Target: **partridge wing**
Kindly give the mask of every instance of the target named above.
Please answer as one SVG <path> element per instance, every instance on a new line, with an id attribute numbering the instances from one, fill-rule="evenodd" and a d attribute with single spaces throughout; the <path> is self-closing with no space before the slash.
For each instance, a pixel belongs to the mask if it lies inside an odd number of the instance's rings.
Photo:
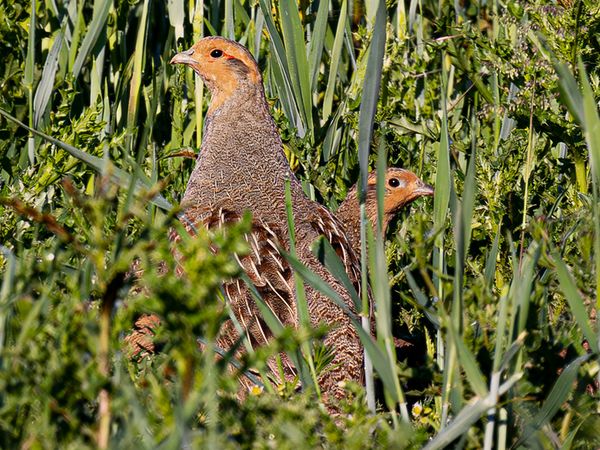
<path id="1" fill-rule="evenodd" d="M 342 262 L 347 273 L 357 292 L 360 297 L 361 288 L 360 284 L 361 276 L 360 260 L 353 250 L 343 225 L 332 213 L 319 204 L 318 207 L 313 209 L 314 216 L 312 222 L 313 226 L 318 234 L 327 238 Z"/>
<path id="2" fill-rule="evenodd" d="M 279 249 L 288 247 L 285 243 L 287 238 L 285 232 L 276 224 L 257 220 L 253 220 L 250 232 L 245 235 L 249 248 L 248 254 L 235 256 L 241 266 L 267 306 L 283 325 L 296 326 L 298 322 L 292 269 L 282 256 Z M 239 278 L 224 281 L 223 290 L 234 315 L 253 346 L 266 344 L 274 335 L 265 322 L 256 302 L 246 285 Z M 239 213 L 224 209 L 204 215 L 202 222 L 207 229 L 219 228 L 238 221 L 242 218 Z M 239 337 L 238 329 L 231 321 L 227 321 L 221 331 L 219 342 L 227 350 Z M 282 359 L 287 378 L 295 376 L 295 370 L 289 359 L 283 356 Z M 274 361 L 268 363 L 276 374 L 276 365 Z"/>

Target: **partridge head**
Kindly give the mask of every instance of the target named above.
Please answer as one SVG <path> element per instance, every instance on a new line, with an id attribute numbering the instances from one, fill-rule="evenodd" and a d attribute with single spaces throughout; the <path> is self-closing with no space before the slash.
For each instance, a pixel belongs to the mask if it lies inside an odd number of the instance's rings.
<path id="1" fill-rule="evenodd" d="M 430 196 L 434 195 L 434 189 L 423 181 L 412 172 L 404 169 L 391 167 L 386 170 L 384 183 L 383 214 L 382 230 L 385 235 L 390 222 L 401 209 L 415 200 L 423 196 Z M 358 197 L 358 183 L 352 187 L 344 201 L 337 210 L 336 215 L 343 223 L 355 249 L 360 248 L 360 209 Z M 369 175 L 367 182 L 367 193 L 365 203 L 367 217 L 373 225 L 378 222 L 378 211 L 376 186 L 377 182 L 377 174 L 374 170 Z"/>
<path id="2" fill-rule="evenodd" d="M 211 92 L 210 114 L 234 95 L 239 95 L 243 92 L 254 93 L 258 90 L 262 92 L 262 78 L 256 62 L 248 50 L 237 43 L 218 37 L 208 37 L 199 41 L 188 50 L 176 54 L 171 60 L 171 64 L 185 64 L 191 67 L 202 79 Z"/>

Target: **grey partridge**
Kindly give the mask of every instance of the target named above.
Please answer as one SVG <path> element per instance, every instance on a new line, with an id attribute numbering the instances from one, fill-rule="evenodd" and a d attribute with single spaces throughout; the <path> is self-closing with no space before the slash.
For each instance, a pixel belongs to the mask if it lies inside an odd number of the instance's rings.
<path id="1" fill-rule="evenodd" d="M 391 167 L 386 170 L 384 182 L 385 189 L 383 200 L 383 220 L 382 229 L 384 237 L 391 220 L 402 208 L 422 196 L 430 196 L 434 195 L 434 189 L 419 178 L 413 173 L 404 169 Z M 353 186 L 336 212 L 336 216 L 344 225 L 348 237 L 357 255 L 361 255 L 360 226 L 360 208 L 358 196 L 358 183 Z M 367 181 L 367 195 L 365 201 L 366 216 L 371 224 L 376 224 L 378 220 L 378 211 L 376 187 L 377 183 L 377 172 L 373 171 L 369 175 Z M 412 346 L 410 342 L 394 337 L 394 343 L 397 348 Z M 375 335 L 376 324 L 375 315 L 371 314 L 371 334 Z"/>
<path id="2" fill-rule="evenodd" d="M 434 195 L 434 189 L 409 170 L 391 167 L 386 170 L 385 177 L 385 188 L 383 202 L 383 222 L 382 227 L 384 236 L 390 222 L 402 208 L 422 196 L 430 196 Z M 357 255 L 360 255 L 360 208 L 358 196 L 358 183 L 349 190 L 346 198 L 339 207 L 335 214 L 338 219 L 344 224 L 347 235 Z M 365 201 L 366 216 L 373 225 L 378 222 L 376 185 L 377 175 L 375 170 L 369 174 L 367 181 L 367 195 Z"/>
<path id="3" fill-rule="evenodd" d="M 324 207 L 306 197 L 284 154 L 281 138 L 269 110 L 259 68 L 248 50 L 236 42 L 219 37 L 209 37 L 201 40 L 189 49 L 174 56 L 170 63 L 188 65 L 200 76 L 210 91 L 211 98 L 205 121 L 204 135 L 196 165 L 188 182 L 182 205 L 186 215 L 196 226 L 217 227 L 239 219 L 246 210 L 253 214 L 252 230 L 247 239 L 251 249 L 250 254 L 239 261 L 267 304 L 284 325 L 297 326 L 299 321 L 292 269 L 280 251 L 290 249 L 285 200 L 285 183 L 289 178 L 295 228 L 297 258 L 334 288 L 350 310 L 354 310 L 353 302 L 341 284 L 324 267 L 311 252 L 311 245 L 321 234 L 327 238 L 342 258 L 351 279 L 358 285 L 358 261 L 339 221 Z M 333 357 L 329 370 L 321 375 L 318 381 L 325 400 L 344 396 L 340 382 L 348 380 L 363 382 L 363 350 L 358 336 L 346 314 L 332 301 L 309 286 L 305 288 L 311 324 L 325 323 L 330 327 L 323 344 L 332 351 Z M 246 286 L 238 280 L 224 282 L 224 289 L 234 313 L 252 345 L 263 345 L 273 338 Z M 226 350 L 240 337 L 231 321 L 225 324 L 217 344 Z M 286 378 L 293 377 L 295 368 L 287 361 Z M 273 363 L 272 372 L 278 373 Z"/>

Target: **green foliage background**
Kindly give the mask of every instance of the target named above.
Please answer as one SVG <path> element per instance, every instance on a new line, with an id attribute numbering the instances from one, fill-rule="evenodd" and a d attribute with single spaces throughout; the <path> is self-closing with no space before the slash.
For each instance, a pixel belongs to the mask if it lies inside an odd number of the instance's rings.
<path id="1" fill-rule="evenodd" d="M 0 109 L 28 125 L 99 159 L 87 163 L 0 115 L 0 448 L 173 448 L 205 446 L 209 448 L 413 448 L 469 447 L 597 448 L 599 426 L 597 301 L 600 224 L 594 151 L 600 156 L 600 127 L 596 109 L 600 95 L 600 6 L 591 0 L 477 1 L 251 1 L 45 1 L 0 3 Z M 211 33 L 232 37 L 251 49 L 263 71 L 266 90 L 292 166 L 309 195 L 334 209 L 358 177 L 359 116 L 364 86 L 375 70 L 367 58 L 373 38 L 385 36 L 385 52 L 369 163 L 372 168 L 385 148 L 387 165 L 406 167 L 437 188 L 435 201 L 420 200 L 391 227 L 385 251 L 393 306 L 376 319 L 392 321 L 394 334 L 412 344 L 390 356 L 380 335 L 381 355 L 401 384 L 401 399 L 385 386 L 379 387 L 377 414 L 367 410 L 363 387 L 350 386 L 343 417 L 331 418 L 312 392 L 298 393 L 269 386 L 240 404 L 236 399 L 236 371 L 252 367 L 264 373 L 267 357 L 281 351 L 296 351 L 324 330 L 283 330 L 271 347 L 250 352 L 235 371 L 213 357 L 212 342 L 228 312 L 222 308 L 220 281 L 239 274 L 233 254 L 246 252 L 243 237 L 248 220 L 223 233 L 186 240 L 180 244 L 189 277 L 155 276 L 157 261 L 174 267 L 166 230 L 180 226 L 174 213 L 158 209 L 156 193 L 177 205 L 194 163 L 183 155 L 198 150 L 207 95 L 191 70 L 167 64 L 172 55 Z M 155 356 L 130 361 L 122 339 L 139 313 L 156 311 L 164 320 L 154 339 L 161 351 Z M 137 257 L 146 271 L 136 287 L 125 275 Z M 386 5 L 386 27 L 374 27 L 377 7 Z M 402 409 L 410 408 L 410 424 L 402 420 Z M 197 337 L 207 344 L 204 352 L 197 349 Z"/>

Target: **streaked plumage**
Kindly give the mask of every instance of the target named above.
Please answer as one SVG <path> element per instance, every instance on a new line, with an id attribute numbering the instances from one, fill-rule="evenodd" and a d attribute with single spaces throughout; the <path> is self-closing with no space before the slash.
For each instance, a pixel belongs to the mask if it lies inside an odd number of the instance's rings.
<path id="1" fill-rule="evenodd" d="M 186 214 L 195 224 L 212 228 L 237 220 L 247 209 L 253 213 L 252 233 L 247 237 L 252 253 L 240 259 L 240 263 L 268 305 L 284 325 L 297 326 L 298 319 L 292 270 L 278 249 L 290 249 L 284 196 L 286 179 L 290 180 L 298 259 L 334 287 L 352 311 L 352 301 L 343 288 L 312 254 L 310 246 L 319 235 L 325 235 L 339 253 L 352 280 L 358 282 L 357 259 L 340 223 L 328 210 L 305 196 L 285 157 L 281 140 L 268 108 L 258 66 L 248 51 L 238 43 L 219 37 L 203 38 L 189 50 L 176 55 L 171 62 L 190 66 L 201 76 L 211 92 L 211 100 L 206 119 L 204 136 L 196 166 L 189 180 L 182 204 Z M 311 321 L 314 325 L 323 322 L 332 327 L 323 342 L 333 350 L 334 358 L 330 369 L 320 377 L 319 384 L 325 395 L 339 397 L 343 394 L 338 382 L 346 380 L 363 381 L 363 352 L 359 339 L 348 318 L 331 300 L 306 285 L 306 294 Z M 246 287 L 239 281 L 226 282 L 224 288 L 232 309 L 253 345 L 264 345 L 272 336 Z M 229 321 L 222 331 L 218 344 L 227 349 L 238 337 L 235 327 Z M 292 379 L 295 369 L 287 362 L 286 378 Z"/>

